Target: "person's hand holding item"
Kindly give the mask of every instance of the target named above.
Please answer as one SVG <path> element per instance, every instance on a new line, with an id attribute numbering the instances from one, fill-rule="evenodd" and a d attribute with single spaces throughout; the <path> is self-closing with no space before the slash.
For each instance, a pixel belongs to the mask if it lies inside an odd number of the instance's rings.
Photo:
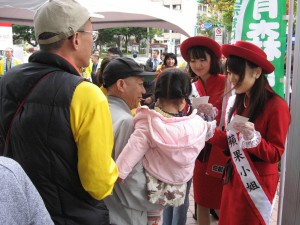
<path id="1" fill-rule="evenodd" d="M 254 137 L 255 127 L 254 129 L 254 124 L 251 122 L 238 122 L 233 124 L 233 128 L 243 136 L 244 140 L 250 140 Z"/>
<path id="2" fill-rule="evenodd" d="M 144 104 L 149 105 L 154 102 L 153 101 L 153 100 L 151 96 L 149 97 L 148 97 L 144 100 Z"/>
<path id="3" fill-rule="evenodd" d="M 205 104 L 200 104 L 197 109 L 199 113 L 203 113 L 209 116 L 213 113 L 213 105 L 210 103 L 203 103 Z"/>
<path id="4" fill-rule="evenodd" d="M 202 118 L 208 121 L 210 121 L 214 120 L 218 112 L 217 108 L 215 107 L 210 103 L 203 103 L 205 104 L 200 104 L 197 108 L 197 114 L 201 116 L 201 114 L 205 116 L 202 116 Z"/>
<path id="5" fill-rule="evenodd" d="M 233 129 L 235 129 L 235 131 L 240 133 L 240 139 L 242 144 L 242 148 L 254 148 L 258 146 L 260 144 L 261 140 L 261 136 L 260 132 L 256 131 L 253 123 L 248 121 L 246 122 L 234 122 L 232 125 Z"/>

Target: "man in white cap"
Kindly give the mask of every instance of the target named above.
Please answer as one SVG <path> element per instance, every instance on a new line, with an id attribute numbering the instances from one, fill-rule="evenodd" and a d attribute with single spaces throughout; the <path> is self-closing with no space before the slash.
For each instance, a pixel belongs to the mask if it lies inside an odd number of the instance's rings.
<path id="1" fill-rule="evenodd" d="M 0 148 L 3 153 L 19 162 L 34 184 L 42 197 L 54 223 L 68 225 L 68 224 L 109 225 L 108 209 L 102 199 L 111 194 L 115 182 L 118 176 L 118 170 L 112 157 L 113 139 L 112 123 L 107 100 L 98 87 L 81 77 L 78 68 L 88 66 L 93 43 L 98 36 L 93 30 L 90 18 L 92 17 L 88 10 L 74 0 L 51 0 L 43 5 L 36 13 L 34 19 L 34 26 L 36 38 L 41 50 L 33 54 L 29 59 L 29 63 L 12 68 L 0 81 L 1 92 L 0 97 Z"/>

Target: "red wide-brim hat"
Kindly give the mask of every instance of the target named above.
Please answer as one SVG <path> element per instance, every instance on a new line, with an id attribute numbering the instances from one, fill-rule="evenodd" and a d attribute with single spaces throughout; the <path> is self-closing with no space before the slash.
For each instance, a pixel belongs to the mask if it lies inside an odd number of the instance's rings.
<path id="1" fill-rule="evenodd" d="M 187 53 L 189 48 L 196 46 L 202 46 L 211 49 L 218 59 L 222 58 L 221 57 L 221 49 L 219 44 L 214 40 L 210 38 L 203 36 L 194 36 L 196 37 L 191 37 L 186 39 L 186 40 L 181 43 L 180 48 L 181 54 L 184 60 L 187 61 L 188 61 L 188 57 Z"/>
<path id="2" fill-rule="evenodd" d="M 249 61 L 262 68 L 263 72 L 263 73 L 268 74 L 272 73 L 275 69 L 272 63 L 268 61 L 266 53 L 260 48 L 254 44 L 246 41 L 237 41 L 236 43 L 231 45 L 229 44 L 225 44 L 221 46 L 222 53 L 226 58 L 231 55 L 240 57 Z"/>

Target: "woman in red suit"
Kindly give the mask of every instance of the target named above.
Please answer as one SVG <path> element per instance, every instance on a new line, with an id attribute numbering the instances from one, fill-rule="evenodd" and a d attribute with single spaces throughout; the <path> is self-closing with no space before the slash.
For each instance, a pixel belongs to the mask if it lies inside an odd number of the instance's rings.
<path id="1" fill-rule="evenodd" d="M 181 45 L 180 48 L 182 56 L 188 64 L 189 72 L 193 79 L 193 90 L 192 97 L 209 96 L 209 104 L 203 104 L 198 107 L 198 113 L 203 113 L 206 120 L 211 120 L 216 119 L 221 130 L 224 125 L 224 121 L 222 116 L 222 112 L 225 113 L 226 101 L 225 93 L 226 83 L 226 77 L 220 73 L 220 66 L 221 50 L 219 44 L 212 39 L 201 36 L 187 38 Z M 194 193 L 195 202 L 197 205 L 197 219 L 199 225 L 210 225 L 210 213 L 209 209 L 219 209 L 223 184 L 222 174 L 228 158 L 227 156 L 219 154 L 222 149 L 220 149 L 210 144 L 207 144 L 196 160 L 193 179 Z"/>
<path id="2" fill-rule="evenodd" d="M 285 142 L 290 122 L 290 116 L 289 109 L 285 101 L 272 90 L 265 75 L 274 72 L 274 67 L 267 59 L 265 52 L 255 45 L 249 42 L 243 41 L 239 41 L 232 45 L 222 45 L 222 52 L 227 59 L 226 65 L 228 78 L 233 85 L 236 95 L 229 98 L 226 113 L 226 125 L 231 121 L 225 132 L 215 128 L 214 136 L 208 141 L 226 150 L 231 158 L 230 163 L 226 165 L 225 180 L 222 196 L 219 225 L 262 225 L 269 224 L 273 199 L 275 195 L 279 177 L 277 164 L 280 160 L 285 148 Z M 249 122 L 234 122 L 236 115 L 243 116 L 249 118 Z"/>

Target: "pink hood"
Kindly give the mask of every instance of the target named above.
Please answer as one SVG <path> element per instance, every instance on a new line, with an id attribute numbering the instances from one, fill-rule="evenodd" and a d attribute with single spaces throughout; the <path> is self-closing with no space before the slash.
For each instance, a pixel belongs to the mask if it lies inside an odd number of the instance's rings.
<path id="1" fill-rule="evenodd" d="M 140 107 L 134 119 L 135 129 L 139 129 L 143 130 L 150 146 L 143 159 L 143 164 L 146 170 L 155 177 L 167 183 L 176 184 L 181 184 L 186 182 L 191 179 L 193 173 L 195 161 L 198 155 L 205 145 L 205 140 L 207 129 L 206 123 L 200 116 L 196 115 L 196 109 L 190 116 L 166 118 L 159 113 L 146 107 Z M 137 146 L 142 148 L 144 146 Z"/>

